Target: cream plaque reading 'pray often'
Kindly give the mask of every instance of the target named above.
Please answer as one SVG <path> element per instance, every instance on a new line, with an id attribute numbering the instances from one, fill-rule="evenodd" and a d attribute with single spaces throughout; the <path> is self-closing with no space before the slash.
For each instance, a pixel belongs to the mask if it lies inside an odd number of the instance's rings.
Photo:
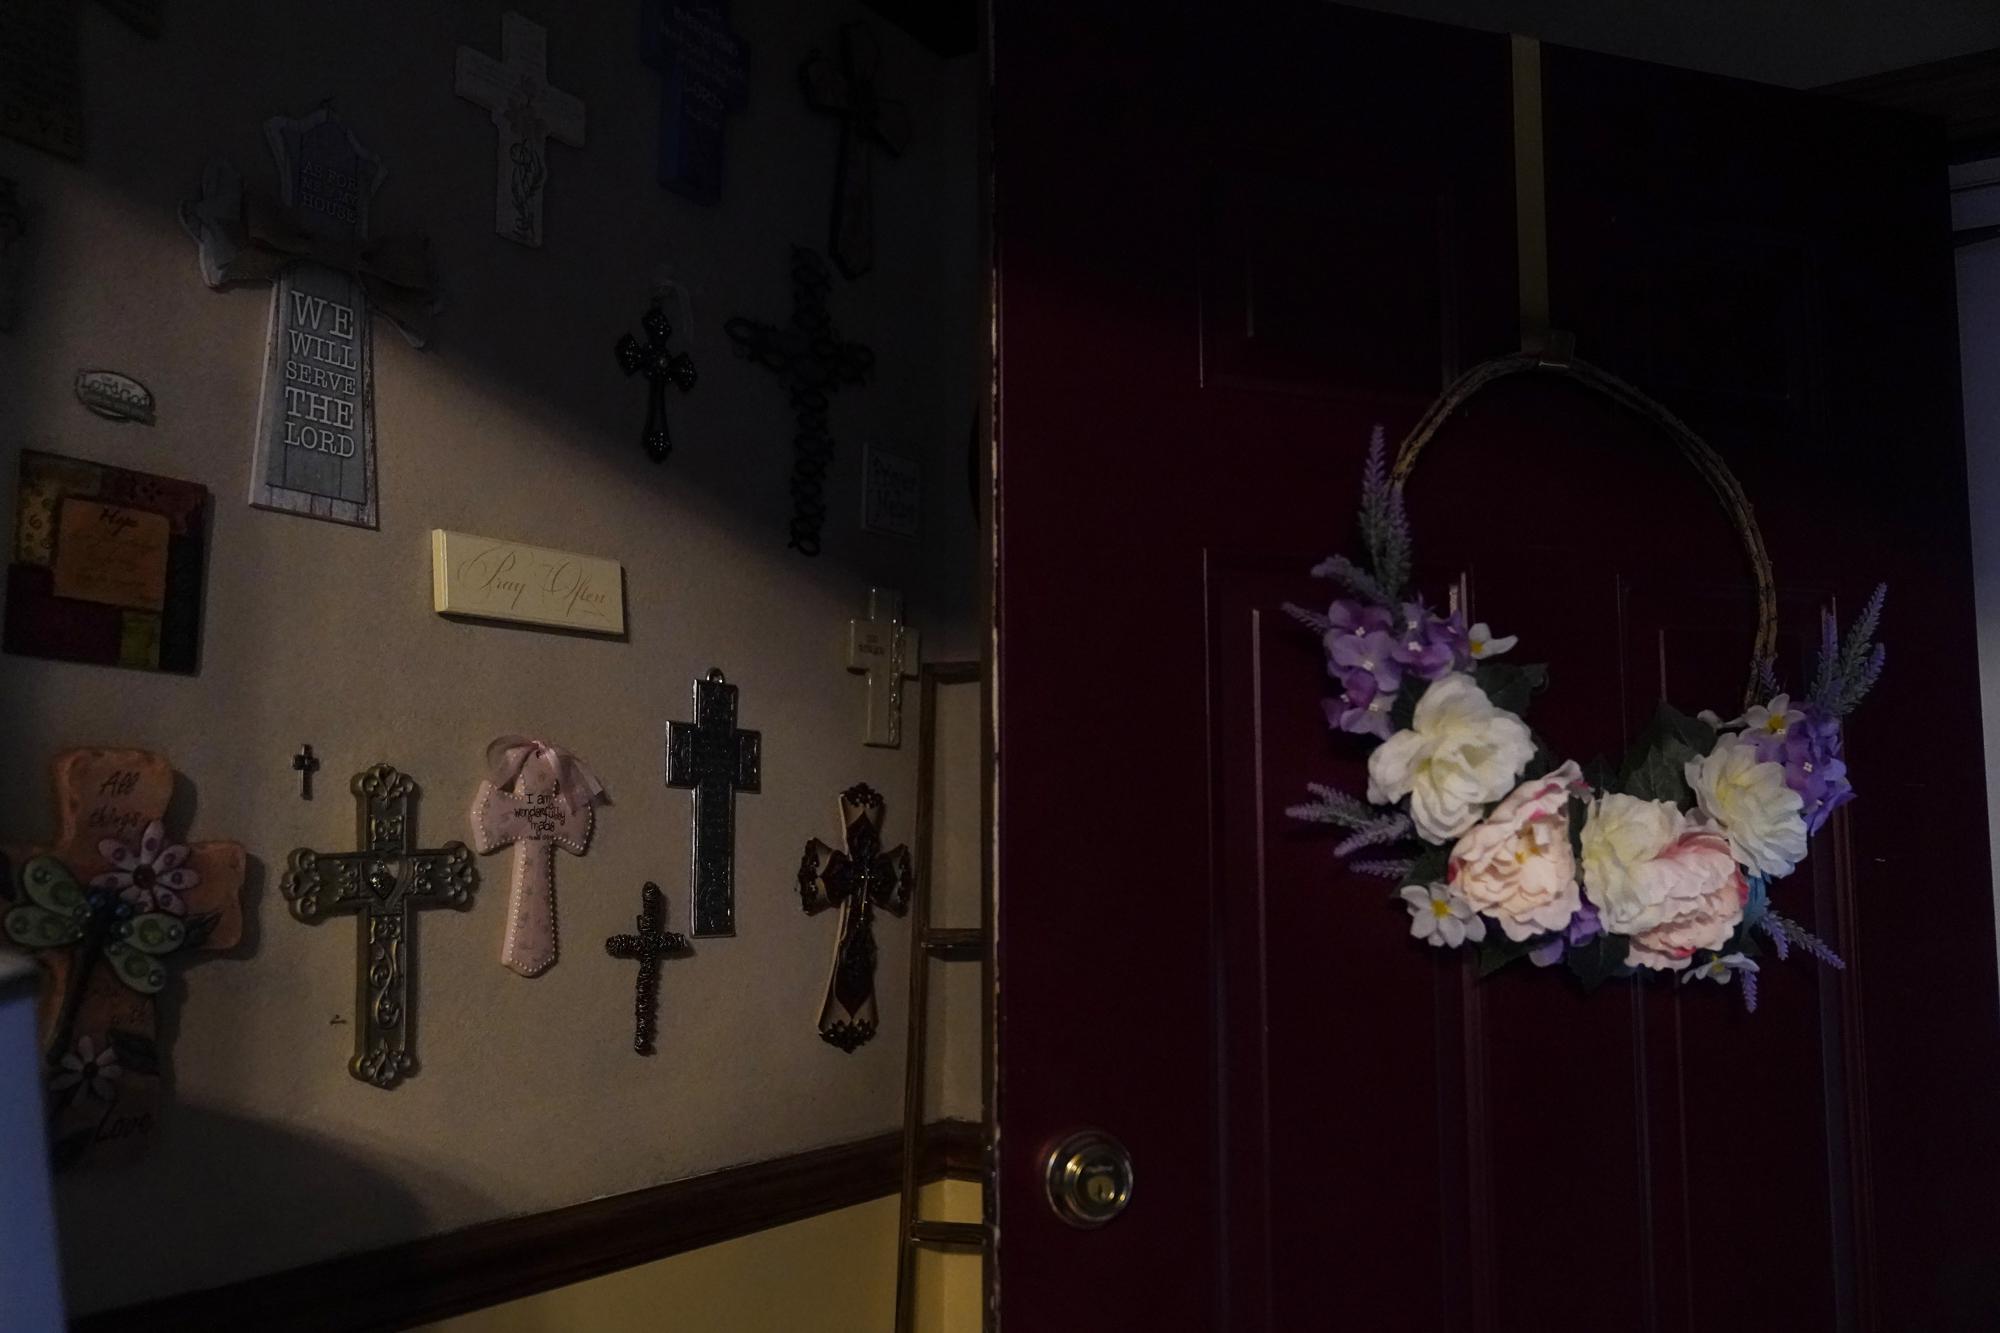
<path id="1" fill-rule="evenodd" d="M 432 530 L 434 609 L 440 614 L 494 619 L 613 635 L 625 632 L 621 566 L 615 561 L 456 532 Z"/>

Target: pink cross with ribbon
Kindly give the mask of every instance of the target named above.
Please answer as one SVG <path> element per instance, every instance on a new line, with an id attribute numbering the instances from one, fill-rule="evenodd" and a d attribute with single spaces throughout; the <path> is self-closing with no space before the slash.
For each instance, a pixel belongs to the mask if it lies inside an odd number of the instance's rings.
<path id="1" fill-rule="evenodd" d="M 594 827 L 594 806 L 606 798 L 602 784 L 574 754 L 543 741 L 511 734 L 494 740 L 487 749 L 488 778 L 481 783 L 471 810 L 474 844 L 482 855 L 511 844 L 517 849 L 501 962 L 522 976 L 535 977 L 554 965 L 557 953 L 554 870 L 554 850 L 557 846 L 579 856 L 587 850 Z"/>

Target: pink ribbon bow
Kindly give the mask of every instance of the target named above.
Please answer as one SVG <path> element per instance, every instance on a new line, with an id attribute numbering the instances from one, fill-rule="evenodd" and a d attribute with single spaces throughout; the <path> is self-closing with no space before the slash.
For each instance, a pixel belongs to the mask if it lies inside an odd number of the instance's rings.
<path id="1" fill-rule="evenodd" d="M 530 757 L 540 754 L 556 773 L 558 795 L 573 809 L 602 802 L 606 799 L 605 789 L 593 772 L 573 753 L 538 739 L 514 735 L 498 737 L 487 748 L 488 777 L 496 789 L 505 791 L 515 782 Z"/>

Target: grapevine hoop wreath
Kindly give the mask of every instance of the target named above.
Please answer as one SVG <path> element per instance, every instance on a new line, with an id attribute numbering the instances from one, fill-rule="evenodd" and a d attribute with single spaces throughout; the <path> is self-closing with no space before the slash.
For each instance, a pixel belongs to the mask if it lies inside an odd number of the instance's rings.
<path id="1" fill-rule="evenodd" d="M 1634 387 L 1583 361 L 1556 364 L 1525 354 L 1488 361 L 1468 372 L 1435 403 L 1390 460 L 1380 426 L 1372 438 L 1360 492 L 1361 559 L 1335 554 L 1311 572 L 1340 586 L 1324 611 L 1287 603 L 1286 612 L 1320 638 L 1334 692 L 1322 702 L 1328 727 L 1367 743 L 1368 785 L 1363 797 L 1315 782 L 1287 815 L 1341 832 L 1333 852 L 1350 870 L 1391 880 L 1413 937 L 1438 948 L 1475 950 L 1480 977 L 1523 959 L 1540 968 L 1563 966 L 1588 990 L 1618 978 L 1737 983 L 1747 1009 L 1756 1010 L 1759 958 L 1767 948 L 1783 961 L 1795 949 L 1834 969 L 1845 965 L 1831 947 L 1773 905 L 1773 887 L 1796 869 L 1831 814 L 1854 797 L 1843 756 L 1842 723 L 1880 678 L 1886 653 L 1875 640 L 1886 590 L 1879 586 L 1845 635 L 1825 612 L 1811 683 L 1801 696 L 1786 692 L 1777 676 L 1775 578 L 1749 503 L 1726 463 L 1683 422 Z M 1620 762 L 1564 760 L 1547 750 L 1523 717 L 1551 680 L 1547 667 L 1500 660 L 1518 645 L 1454 610 L 1440 614 L 1411 586 L 1412 544 L 1403 488 L 1424 445 L 1456 410 L 1488 383 L 1530 371 L 1555 371 L 1644 417 L 1669 436 L 1712 488 L 1743 541 L 1757 585 L 1758 622 L 1744 707 L 1728 721 L 1708 709 L 1690 715 L 1665 702 Z"/>

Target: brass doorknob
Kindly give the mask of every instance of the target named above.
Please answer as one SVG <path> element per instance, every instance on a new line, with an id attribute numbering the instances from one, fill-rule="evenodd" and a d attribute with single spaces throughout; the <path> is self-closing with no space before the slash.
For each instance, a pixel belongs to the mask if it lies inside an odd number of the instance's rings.
<path id="1" fill-rule="evenodd" d="M 1087 1230 L 1102 1226 L 1120 1215 L 1129 1203 L 1133 1185 L 1133 1168 L 1129 1152 L 1115 1138 L 1100 1130 L 1083 1130 L 1067 1136 L 1052 1148 L 1046 1161 L 1046 1185 L 1049 1201 L 1058 1217 L 1073 1226 Z"/>

